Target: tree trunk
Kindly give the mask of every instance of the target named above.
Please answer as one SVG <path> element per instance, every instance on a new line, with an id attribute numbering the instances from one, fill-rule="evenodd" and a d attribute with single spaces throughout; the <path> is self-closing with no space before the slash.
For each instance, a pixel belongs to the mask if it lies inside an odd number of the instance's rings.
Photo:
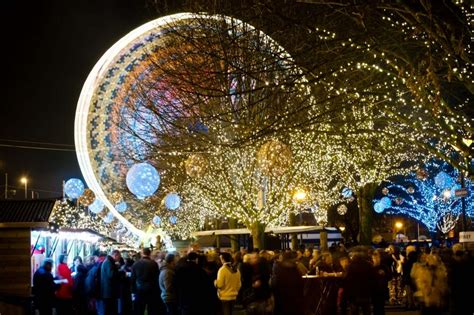
<path id="1" fill-rule="evenodd" d="M 291 249 L 293 250 L 297 250 L 298 248 L 298 242 L 297 235 L 296 233 L 292 233 L 290 236 L 291 240 Z M 292 213 L 290 213 L 289 216 L 289 222 L 290 226 L 296 226 L 296 214 Z"/>
<path id="2" fill-rule="evenodd" d="M 328 250 L 328 232 L 324 230 L 320 232 L 320 250 Z"/>
<path id="3" fill-rule="evenodd" d="M 376 189 L 378 185 L 377 183 L 368 183 L 357 191 L 357 199 L 359 214 L 359 231 L 358 240 L 360 244 L 365 245 L 370 245 L 372 240 L 372 224 L 373 210 L 372 201 L 374 197 Z"/>
<path id="4" fill-rule="evenodd" d="M 265 244 L 264 243 L 264 239 L 265 225 L 262 224 L 257 222 L 257 223 L 252 224 L 251 229 L 250 228 L 252 235 L 253 247 L 254 251 L 256 249 L 260 250 L 264 249 Z"/>
<path id="5" fill-rule="evenodd" d="M 232 252 L 239 250 L 239 246 L 237 238 L 237 235 L 230 235 L 231 248 Z M 230 229 L 234 229 L 237 228 L 237 220 L 232 218 L 229 218 L 229 227 Z"/>
<path id="6" fill-rule="evenodd" d="M 220 240 L 220 236 L 218 235 L 216 235 L 216 248 L 220 248 L 221 247 Z M 220 220 L 218 219 L 216 219 L 216 230 L 220 229 Z"/>

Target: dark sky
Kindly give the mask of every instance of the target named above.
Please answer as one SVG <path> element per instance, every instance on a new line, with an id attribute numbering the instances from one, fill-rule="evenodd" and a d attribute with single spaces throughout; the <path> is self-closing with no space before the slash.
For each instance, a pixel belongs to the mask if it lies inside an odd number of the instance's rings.
<path id="1" fill-rule="evenodd" d="M 146 7 L 145 0 L 84 0 L 72 1 L 57 0 L 53 1 L 0 1 L 0 29 L 2 41 L 2 79 L 0 115 L 0 144 L 17 145 L 26 145 L 11 140 L 56 143 L 74 145 L 74 119 L 76 106 L 83 83 L 95 63 L 106 50 L 124 35 L 136 27 L 156 17 L 156 13 Z M 40 197 L 46 198 L 60 195 L 62 180 L 74 177 L 82 178 L 75 152 L 48 151 L 0 147 L 0 184 L 2 189 L 0 198 L 3 198 L 4 184 L 4 174 L 8 173 L 9 185 L 23 187 L 18 180 L 25 174 L 29 179 L 29 188 L 41 190 Z M 25 190 L 18 190 L 17 194 L 22 197 Z"/>

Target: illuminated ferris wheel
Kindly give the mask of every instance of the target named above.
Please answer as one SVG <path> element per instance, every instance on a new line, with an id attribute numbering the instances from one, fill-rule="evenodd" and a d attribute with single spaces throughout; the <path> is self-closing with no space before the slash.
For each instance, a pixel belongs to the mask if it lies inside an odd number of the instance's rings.
<path id="1" fill-rule="evenodd" d="M 90 73 L 83 87 L 77 106 L 75 125 L 75 141 L 80 168 L 88 185 L 109 210 L 129 231 L 138 236 L 143 236 L 145 225 L 137 226 L 124 211 L 124 201 L 130 204 L 132 209 L 146 198 L 152 197 L 159 190 L 160 178 L 160 169 L 151 157 L 156 154 L 149 145 L 159 146 L 160 140 L 157 134 L 175 134 L 180 131 L 176 126 L 185 119 L 188 130 L 192 127 L 194 131 L 207 131 L 211 124 L 203 124 L 202 112 L 198 113 L 200 120 L 195 119 L 193 109 L 185 106 L 183 100 L 173 93 L 173 87 L 182 83 L 171 80 L 164 80 L 162 76 L 154 77 L 152 69 L 158 65 L 169 64 L 179 57 L 176 47 L 191 46 L 183 38 L 173 49 L 169 48 L 171 42 L 176 40 L 178 30 L 185 30 L 206 38 L 202 28 L 211 28 L 220 23 L 231 25 L 230 29 L 239 34 L 246 29 L 253 30 L 267 47 L 268 54 L 278 55 L 278 69 L 284 71 L 288 70 L 285 65 L 291 58 L 284 50 L 269 37 L 247 24 L 232 18 L 199 14 L 183 13 L 163 17 L 142 25 L 125 36 L 113 45 L 99 60 Z M 245 78 L 229 75 L 229 91 L 237 90 L 240 82 L 244 81 L 252 87 L 259 83 Z M 179 205 L 179 197 L 172 193 L 167 195 L 166 201 L 169 209 L 176 209 Z M 239 101 L 239 93 L 233 93 L 229 100 L 233 115 L 238 111 Z M 266 118 L 268 108 L 262 108 L 257 114 L 262 120 Z M 146 106 L 144 99 L 136 96 L 140 93 L 145 93 L 148 102 L 153 102 L 153 106 Z M 196 58 L 197 65 L 202 66 L 208 61 Z M 142 91 L 153 84 L 152 92 Z M 127 187 L 128 197 L 120 193 Z M 270 64 L 257 66 L 268 68 Z M 157 222 L 160 218 L 153 218 L 152 222 Z M 208 20 L 215 23 L 202 23 Z M 272 97 L 279 94 L 271 92 Z M 156 90 L 164 91 L 160 95 Z M 272 102 L 279 106 L 284 106 L 276 102 Z"/>

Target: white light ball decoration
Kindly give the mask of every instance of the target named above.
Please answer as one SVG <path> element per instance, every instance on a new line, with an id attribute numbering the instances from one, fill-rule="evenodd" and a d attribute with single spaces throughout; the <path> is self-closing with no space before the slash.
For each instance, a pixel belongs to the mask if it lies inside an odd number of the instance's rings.
<path id="1" fill-rule="evenodd" d="M 181 200 L 180 196 L 176 193 L 169 193 L 165 196 L 164 203 L 166 208 L 170 210 L 175 210 L 180 207 Z"/>
<path id="2" fill-rule="evenodd" d="M 120 213 L 124 213 L 127 210 L 128 206 L 126 202 L 123 201 L 115 205 L 115 209 Z"/>
<path id="3" fill-rule="evenodd" d="M 353 192 L 350 188 L 346 187 L 345 188 L 344 187 L 342 191 L 342 195 L 344 198 L 348 198 L 352 197 L 353 193 Z"/>
<path id="4" fill-rule="evenodd" d="M 342 204 L 337 207 L 337 213 L 342 216 L 346 214 L 348 210 L 347 206 L 344 204 Z"/>
<path id="5" fill-rule="evenodd" d="M 382 190 L 382 194 L 384 195 L 388 195 L 389 193 L 389 189 L 386 187 L 385 186 Z"/>
<path id="6" fill-rule="evenodd" d="M 258 165 L 262 172 L 268 175 L 274 175 L 278 176 L 283 175 L 290 166 L 291 166 L 293 157 L 292 152 L 289 146 L 276 139 L 271 139 L 263 144 L 259 149 L 257 153 L 257 161 Z"/>
<path id="7" fill-rule="evenodd" d="M 161 217 L 159 216 L 154 216 L 152 220 L 153 224 L 157 225 L 158 227 L 161 223 Z"/>
<path id="8" fill-rule="evenodd" d="M 423 168 L 419 168 L 416 172 L 416 178 L 420 180 L 424 180 L 427 179 L 428 175 L 428 172 Z"/>
<path id="9" fill-rule="evenodd" d="M 169 222 L 174 225 L 177 223 L 177 218 L 176 216 L 172 216 L 169 218 Z"/>
<path id="10" fill-rule="evenodd" d="M 407 193 L 412 194 L 415 192 L 415 188 L 411 186 L 407 188 Z"/>
<path id="11" fill-rule="evenodd" d="M 403 198 L 399 197 L 398 196 L 395 200 L 396 205 L 402 205 L 404 201 Z"/>
<path id="12" fill-rule="evenodd" d="M 75 178 L 71 178 L 65 183 L 64 187 L 64 191 L 68 198 L 72 199 L 76 199 L 80 197 L 83 194 L 85 187 L 83 183 L 80 179 Z"/>
<path id="13" fill-rule="evenodd" d="M 115 217 L 113 213 L 112 212 L 108 212 L 106 216 L 103 219 L 103 221 L 107 224 L 108 224 L 112 223 Z"/>
<path id="14" fill-rule="evenodd" d="M 382 206 L 384 210 L 391 207 L 391 201 L 389 197 L 383 197 L 379 202 L 381 206 Z"/>
<path id="15" fill-rule="evenodd" d="M 140 199 L 143 199 L 154 194 L 158 188 L 160 183 L 160 176 L 157 170 L 151 165 L 147 163 L 139 163 L 132 166 L 127 173 L 126 178 L 126 183 L 129 190 Z"/>
<path id="16" fill-rule="evenodd" d="M 206 173 L 208 166 L 208 162 L 207 158 L 200 154 L 192 154 L 184 161 L 184 165 L 185 169 L 187 175 L 191 177 L 198 177 L 203 175 Z"/>
<path id="17" fill-rule="evenodd" d="M 434 179 L 435 185 L 439 188 L 444 189 L 452 187 L 454 184 L 455 186 L 455 180 L 445 172 L 443 170 L 436 175 Z"/>
<path id="18" fill-rule="evenodd" d="M 96 214 L 97 214 L 103 211 L 104 207 L 104 203 L 99 199 L 97 197 L 91 205 L 89 205 L 88 209 L 92 212 Z"/>
<path id="19" fill-rule="evenodd" d="M 374 204 L 374 211 L 377 213 L 382 213 L 385 209 L 383 205 L 379 202 L 378 202 Z"/>

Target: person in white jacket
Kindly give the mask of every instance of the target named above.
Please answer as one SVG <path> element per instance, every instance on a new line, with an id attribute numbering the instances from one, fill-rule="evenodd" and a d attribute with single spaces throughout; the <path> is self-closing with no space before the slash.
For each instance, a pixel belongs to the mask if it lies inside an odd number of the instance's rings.
<path id="1" fill-rule="evenodd" d="M 221 301 L 222 307 L 222 315 L 231 315 L 233 308 L 236 299 L 241 286 L 241 277 L 240 273 L 238 269 L 232 266 L 232 257 L 230 253 L 225 252 L 220 254 L 220 258 L 223 265 L 219 270 L 215 281 L 215 285 L 217 289 L 218 296 Z"/>

